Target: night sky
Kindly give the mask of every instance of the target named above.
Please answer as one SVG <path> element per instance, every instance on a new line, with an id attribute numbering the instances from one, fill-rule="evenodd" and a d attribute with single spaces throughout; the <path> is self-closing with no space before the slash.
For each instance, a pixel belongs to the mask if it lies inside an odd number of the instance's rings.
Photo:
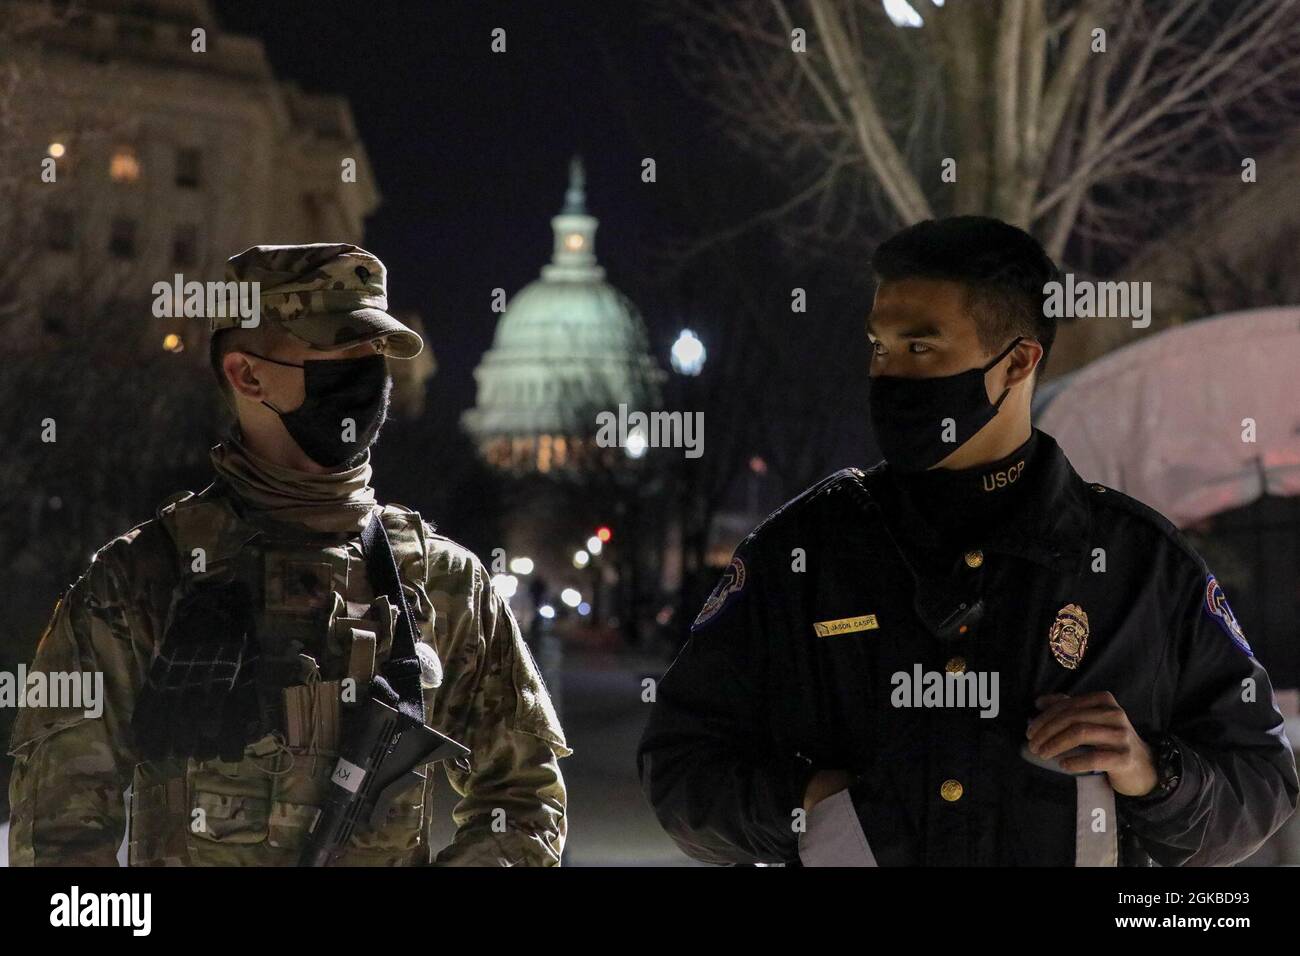
<path id="1" fill-rule="evenodd" d="M 390 304 L 422 313 L 439 366 L 433 400 L 467 406 L 473 403 L 472 369 L 490 343 L 497 316 L 489 310 L 491 289 L 502 286 L 511 296 L 536 276 L 552 251 L 549 220 L 562 206 L 569 156 L 578 151 L 588 167 L 588 209 L 600 219 L 596 250 L 610 280 L 638 301 L 651 280 L 644 267 L 647 236 L 662 242 L 672 232 L 656 202 L 655 186 L 640 182 L 640 158 L 653 154 L 665 174 L 664 157 L 688 150 L 694 124 L 679 121 L 699 108 L 674 84 L 657 43 L 664 43 L 663 31 L 648 23 L 643 6 L 609 2 L 523 3 L 464 2 L 349 4 L 217 0 L 216 7 L 223 28 L 263 38 L 275 73 L 313 92 L 336 93 L 349 98 L 384 201 L 368 222 L 366 244 L 389 268 Z M 507 31 L 508 53 L 490 52 L 490 31 L 499 25 Z"/>
<path id="2" fill-rule="evenodd" d="M 711 389 L 730 390 L 734 418 L 707 413 L 713 442 L 743 426 L 751 403 L 766 397 L 788 424 L 735 450 L 747 461 L 777 445 L 796 458 L 804 445 L 826 449 L 818 464 L 793 477 L 779 473 L 730 485 L 729 505 L 765 513 L 835 468 L 874 461 L 866 444 L 866 341 L 862 323 L 871 299 L 859 281 L 867 274 L 865 249 L 848 260 L 813 261 L 778 247 L 768 230 L 750 230 L 729 265 L 696 264 L 677 274 L 664 268 L 666 254 L 777 206 L 791 194 L 792 183 L 733 145 L 717 118 L 670 66 L 680 40 L 654 2 L 386 2 L 374 5 L 216 0 L 218 20 L 227 31 L 261 37 L 276 75 L 313 92 L 343 95 L 350 103 L 384 201 L 368 222 L 365 245 L 388 265 L 390 305 L 420 312 L 438 365 L 422 420 L 390 422 L 375 457 L 376 478 L 385 495 L 420 509 L 474 546 L 496 538 L 491 476 L 468 465 L 475 452 L 457 422 L 475 398 L 474 368 L 489 347 L 499 317 L 489 309 L 493 288 L 512 296 L 537 277 L 552 251 L 551 217 L 562 208 L 570 156 L 581 153 L 587 169 L 587 210 L 600 220 L 595 249 L 608 281 L 628 295 L 644 315 L 655 360 L 667 370 L 670 344 L 683 326 L 698 330 L 710 351 Z M 738 379 L 733 367 L 779 353 L 784 379 Z M 765 326 L 738 350 L 725 322 L 737 314 L 760 315 Z M 792 286 L 809 287 L 810 315 L 793 317 L 789 305 Z M 834 420 L 832 432 L 812 439 L 804 415 Z M 717 268 L 757 296 L 719 290 Z M 507 30 L 507 53 L 491 52 L 491 31 L 499 26 Z M 658 182 L 640 181 L 644 157 L 656 159 Z"/>

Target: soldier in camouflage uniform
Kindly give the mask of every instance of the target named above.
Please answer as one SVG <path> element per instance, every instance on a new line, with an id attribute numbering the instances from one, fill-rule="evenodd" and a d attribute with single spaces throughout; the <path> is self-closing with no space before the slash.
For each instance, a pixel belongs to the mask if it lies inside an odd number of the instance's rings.
<path id="1" fill-rule="evenodd" d="M 335 861 L 347 865 L 557 865 L 566 835 L 566 794 L 557 759 L 570 753 L 541 678 L 510 611 L 475 555 L 439 534 L 413 510 L 374 502 L 368 449 L 383 419 L 391 383 L 383 359 L 416 356 L 424 343 L 386 310 L 384 265 L 353 245 L 256 246 L 229 260 L 227 280 L 261 283 L 261 324 L 246 329 L 238 317 L 213 317 L 213 365 L 240 424 L 211 454 L 217 479 L 204 492 L 175 497 L 146 522 L 106 545 L 59 602 L 38 647 L 33 672 L 102 672 L 105 698 L 99 719 L 73 708 L 31 707 L 21 710 L 12 737 L 10 861 L 16 865 L 114 865 L 128 815 L 130 865 L 294 865 L 326 791 L 338 748 L 341 705 L 388 660 L 400 612 L 368 579 L 358 536 L 373 514 L 383 523 L 415 626 L 425 723 L 471 748 L 469 756 L 442 764 L 457 794 L 454 841 L 439 852 L 430 843 L 432 773 L 407 787 L 380 818 L 356 828 Z M 197 678 L 192 665 L 178 683 L 180 659 L 215 663 Z"/>

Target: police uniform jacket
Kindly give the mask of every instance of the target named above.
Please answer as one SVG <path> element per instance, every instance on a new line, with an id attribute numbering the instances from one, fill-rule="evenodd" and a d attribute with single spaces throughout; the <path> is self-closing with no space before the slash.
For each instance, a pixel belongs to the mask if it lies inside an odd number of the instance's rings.
<path id="1" fill-rule="evenodd" d="M 1001 480 L 1021 483 L 1017 509 L 958 551 L 928 532 L 925 518 L 890 479 L 888 464 L 837 472 L 780 508 L 745 539 L 693 627 L 690 639 L 661 682 L 637 756 L 643 787 L 666 832 L 691 856 L 710 863 L 798 863 L 817 826 L 818 806 L 804 816 L 805 785 L 818 769 L 844 769 L 853 783 L 838 801 L 854 818 L 853 834 L 838 830 L 831 842 L 855 841 L 865 861 L 883 865 L 1231 864 L 1251 854 L 1295 810 L 1297 771 L 1267 675 L 1254 657 L 1216 581 L 1176 529 L 1158 513 L 1119 492 L 1081 480 L 1051 437 L 1036 431 L 1034 461 L 1004 467 Z M 1110 691 L 1138 733 L 1151 744 L 1165 736 L 1182 761 L 1181 777 L 1171 793 L 1145 798 L 1115 796 L 1101 774 L 1078 778 L 1030 757 L 1025 733 L 1040 694 Z M 948 675 L 962 675 L 968 699 L 924 695 Z M 986 691 L 996 674 L 996 707 L 980 706 L 975 681 L 982 675 Z M 1085 844 L 1100 837 L 1114 851 L 1084 860 Z"/>

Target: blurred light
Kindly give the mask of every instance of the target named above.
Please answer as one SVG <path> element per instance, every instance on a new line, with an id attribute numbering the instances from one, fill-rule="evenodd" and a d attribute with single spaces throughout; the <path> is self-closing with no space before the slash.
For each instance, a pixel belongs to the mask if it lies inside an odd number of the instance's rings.
<path id="1" fill-rule="evenodd" d="M 579 591 L 573 588 L 566 588 L 561 593 L 561 599 L 564 604 L 572 608 L 576 608 L 582 601 L 582 597 Z"/>
<path id="2" fill-rule="evenodd" d="M 577 610 L 580 616 L 588 616 L 591 611 L 591 607 L 589 603 L 584 601 L 579 604 Z"/>
<path id="3" fill-rule="evenodd" d="M 599 555 L 602 550 L 602 543 L 600 538 L 596 536 L 593 536 L 587 540 L 587 549 L 591 555 Z"/>
<path id="4" fill-rule="evenodd" d="M 113 154 L 110 161 L 110 178 L 116 182 L 135 182 L 140 176 L 140 165 L 134 148 L 124 146 L 117 149 Z"/>
<path id="5" fill-rule="evenodd" d="M 625 449 L 627 456 L 633 459 L 641 459 L 646 453 L 648 445 L 646 437 L 640 428 L 637 428 L 628 435 L 626 442 Z"/>
<path id="6" fill-rule="evenodd" d="M 922 19 L 915 9 L 905 0 L 883 0 L 884 11 L 895 25 L 901 27 L 920 27 L 923 23 Z"/>
<path id="7" fill-rule="evenodd" d="M 596 529 L 596 536 L 599 541 L 604 542 L 609 542 L 612 538 L 612 530 L 607 526 L 602 525 Z"/>
<path id="8" fill-rule="evenodd" d="M 491 582 L 494 589 L 504 598 L 508 600 L 514 597 L 518 588 L 518 580 L 514 575 L 498 574 L 492 577 Z"/>
<path id="9" fill-rule="evenodd" d="M 590 562 L 591 555 L 585 550 L 578 550 L 573 557 L 572 562 L 575 567 L 581 569 L 587 567 Z"/>
<path id="10" fill-rule="evenodd" d="M 63 157 L 66 151 L 64 144 L 57 142 L 52 142 L 48 148 L 48 155 L 56 159 Z"/>
<path id="11" fill-rule="evenodd" d="M 178 353 L 184 351 L 184 343 L 182 338 L 176 333 L 169 333 L 164 336 L 162 344 L 163 349 L 171 353 Z"/>
<path id="12" fill-rule="evenodd" d="M 694 376 L 700 374 L 707 358 L 707 353 L 703 344 L 691 329 L 683 329 L 670 349 L 671 363 L 674 370 L 680 374 Z"/>
<path id="13" fill-rule="evenodd" d="M 578 251 L 582 249 L 584 245 L 584 239 L 582 235 L 578 233 L 571 233 L 565 237 L 564 244 L 566 248 L 571 251 Z"/>
<path id="14" fill-rule="evenodd" d="M 753 456 L 750 460 L 749 464 L 750 470 L 757 474 L 762 475 L 767 474 L 767 465 L 764 459 L 759 456 Z"/>
<path id="15" fill-rule="evenodd" d="M 544 619 L 552 619 L 555 615 L 555 609 L 549 604 L 539 606 L 538 612 Z"/>
<path id="16" fill-rule="evenodd" d="M 534 568 L 534 563 L 532 559 L 528 557 L 518 557 L 510 561 L 509 570 L 514 573 L 521 575 L 527 575 L 531 574 Z"/>

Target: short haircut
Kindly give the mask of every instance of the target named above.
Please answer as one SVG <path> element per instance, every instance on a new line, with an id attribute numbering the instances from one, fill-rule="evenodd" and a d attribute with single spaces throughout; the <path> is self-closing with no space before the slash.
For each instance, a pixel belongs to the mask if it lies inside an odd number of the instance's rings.
<path id="1" fill-rule="evenodd" d="M 977 329 L 978 340 L 989 355 L 1018 335 L 1037 340 L 1044 350 L 1039 369 L 1045 364 L 1056 334 L 1056 319 L 1045 314 L 1045 283 L 1060 280 L 1060 271 L 1037 240 L 1022 230 L 997 219 L 980 216 L 961 216 L 919 222 L 893 235 L 876 249 L 871 264 L 878 282 L 916 278 L 946 280 L 962 284 L 967 290 L 966 302 Z"/>
<path id="2" fill-rule="evenodd" d="M 289 334 L 280 327 L 278 323 L 264 319 L 257 326 L 249 328 L 236 327 L 217 330 L 212 334 L 209 345 L 210 366 L 223 393 L 230 397 L 233 391 L 223 371 L 223 358 L 232 351 L 248 351 L 265 355 Z"/>

